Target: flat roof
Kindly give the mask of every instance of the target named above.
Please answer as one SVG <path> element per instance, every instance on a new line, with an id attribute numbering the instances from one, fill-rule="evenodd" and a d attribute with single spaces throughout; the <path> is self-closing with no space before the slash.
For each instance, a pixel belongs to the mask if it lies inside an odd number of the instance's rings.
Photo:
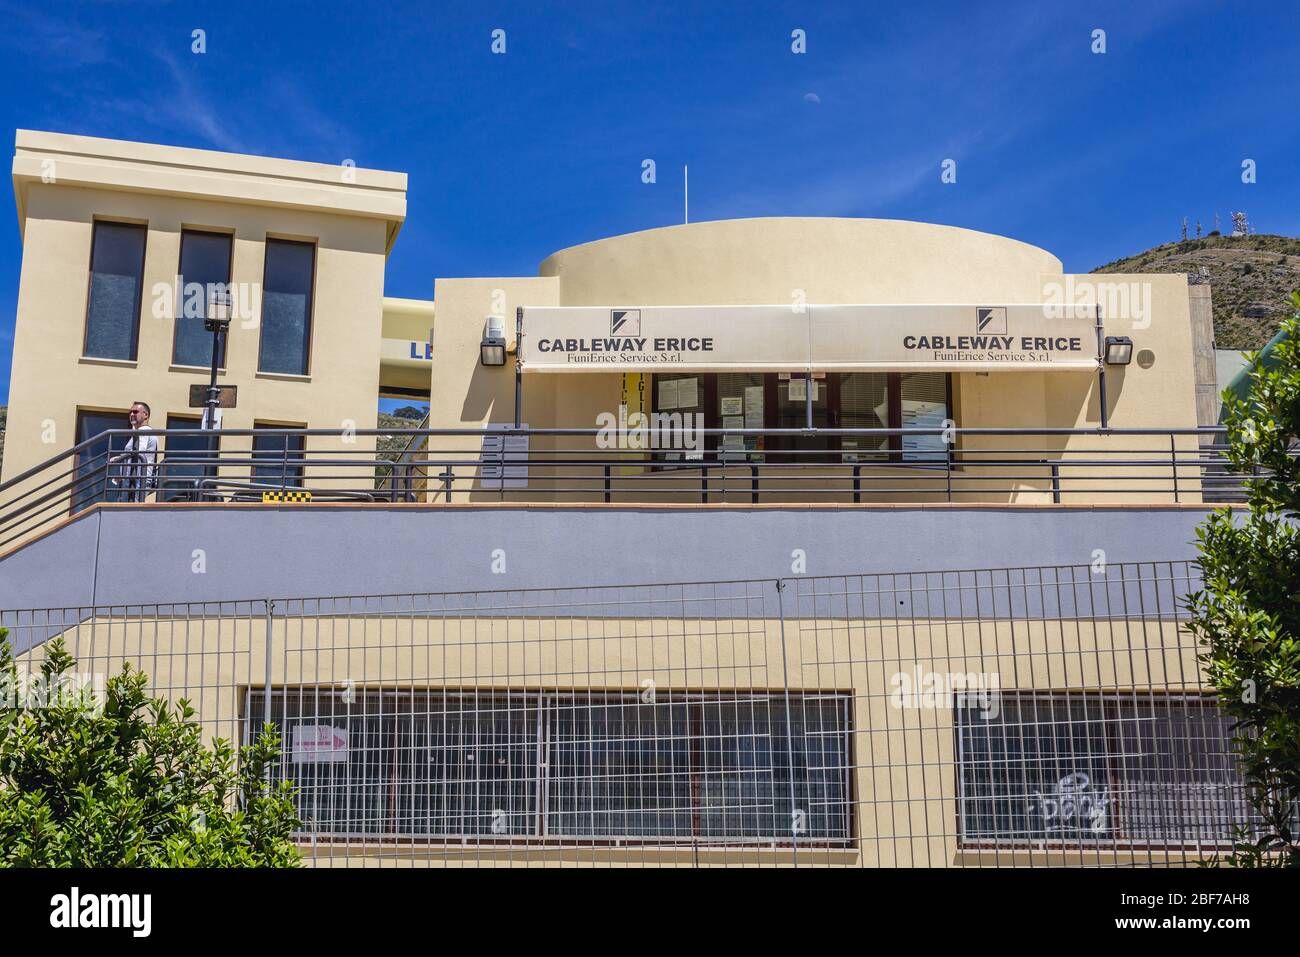
<path id="1" fill-rule="evenodd" d="M 406 214 L 406 173 L 368 169 L 344 164 L 327 164 L 41 131 L 17 130 L 12 170 L 20 233 L 25 229 L 27 189 L 36 182 L 300 209 L 382 220 L 388 223 L 387 250 L 391 248 Z"/>

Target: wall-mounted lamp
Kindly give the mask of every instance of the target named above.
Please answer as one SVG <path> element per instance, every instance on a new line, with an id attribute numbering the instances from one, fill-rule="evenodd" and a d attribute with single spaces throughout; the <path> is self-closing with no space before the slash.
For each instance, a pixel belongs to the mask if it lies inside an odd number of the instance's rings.
<path id="1" fill-rule="evenodd" d="M 480 358 L 481 364 L 486 367 L 505 366 L 507 346 L 504 331 L 504 318 L 493 316 L 487 318 L 480 347 L 481 351 Z"/>
<path id="2" fill-rule="evenodd" d="M 1131 338 L 1124 336 L 1107 336 L 1104 341 L 1104 362 L 1108 365 L 1122 366 L 1127 365 L 1131 362 L 1133 353 L 1133 344 Z"/>

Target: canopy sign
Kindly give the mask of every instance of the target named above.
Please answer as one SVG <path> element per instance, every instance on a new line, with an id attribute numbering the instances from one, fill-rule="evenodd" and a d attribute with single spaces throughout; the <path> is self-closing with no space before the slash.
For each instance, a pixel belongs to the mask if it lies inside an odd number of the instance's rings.
<path id="1" fill-rule="evenodd" d="M 1094 370 L 1098 367 L 1095 305 L 1020 304 L 1016 305 L 808 305 L 798 309 L 788 306 L 525 307 L 520 347 L 523 370 L 539 372 L 716 371 L 870 371 L 1027 369 L 1045 371 Z"/>

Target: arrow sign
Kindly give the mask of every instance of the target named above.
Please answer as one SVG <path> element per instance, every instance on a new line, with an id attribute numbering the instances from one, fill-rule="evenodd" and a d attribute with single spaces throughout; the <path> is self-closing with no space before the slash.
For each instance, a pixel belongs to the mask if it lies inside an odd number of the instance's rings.
<path id="1" fill-rule="evenodd" d="M 295 726 L 293 730 L 292 759 L 294 763 L 346 763 L 349 755 L 348 734 L 347 729 L 324 724 Z"/>

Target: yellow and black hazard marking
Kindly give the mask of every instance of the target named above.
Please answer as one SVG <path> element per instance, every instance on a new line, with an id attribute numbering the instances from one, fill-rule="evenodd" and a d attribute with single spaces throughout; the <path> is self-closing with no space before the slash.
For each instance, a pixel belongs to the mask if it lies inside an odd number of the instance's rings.
<path id="1" fill-rule="evenodd" d="M 287 502 L 310 502 L 312 498 L 312 492 L 305 490 L 282 490 L 280 491 L 264 491 L 262 497 L 262 503 Z"/>

